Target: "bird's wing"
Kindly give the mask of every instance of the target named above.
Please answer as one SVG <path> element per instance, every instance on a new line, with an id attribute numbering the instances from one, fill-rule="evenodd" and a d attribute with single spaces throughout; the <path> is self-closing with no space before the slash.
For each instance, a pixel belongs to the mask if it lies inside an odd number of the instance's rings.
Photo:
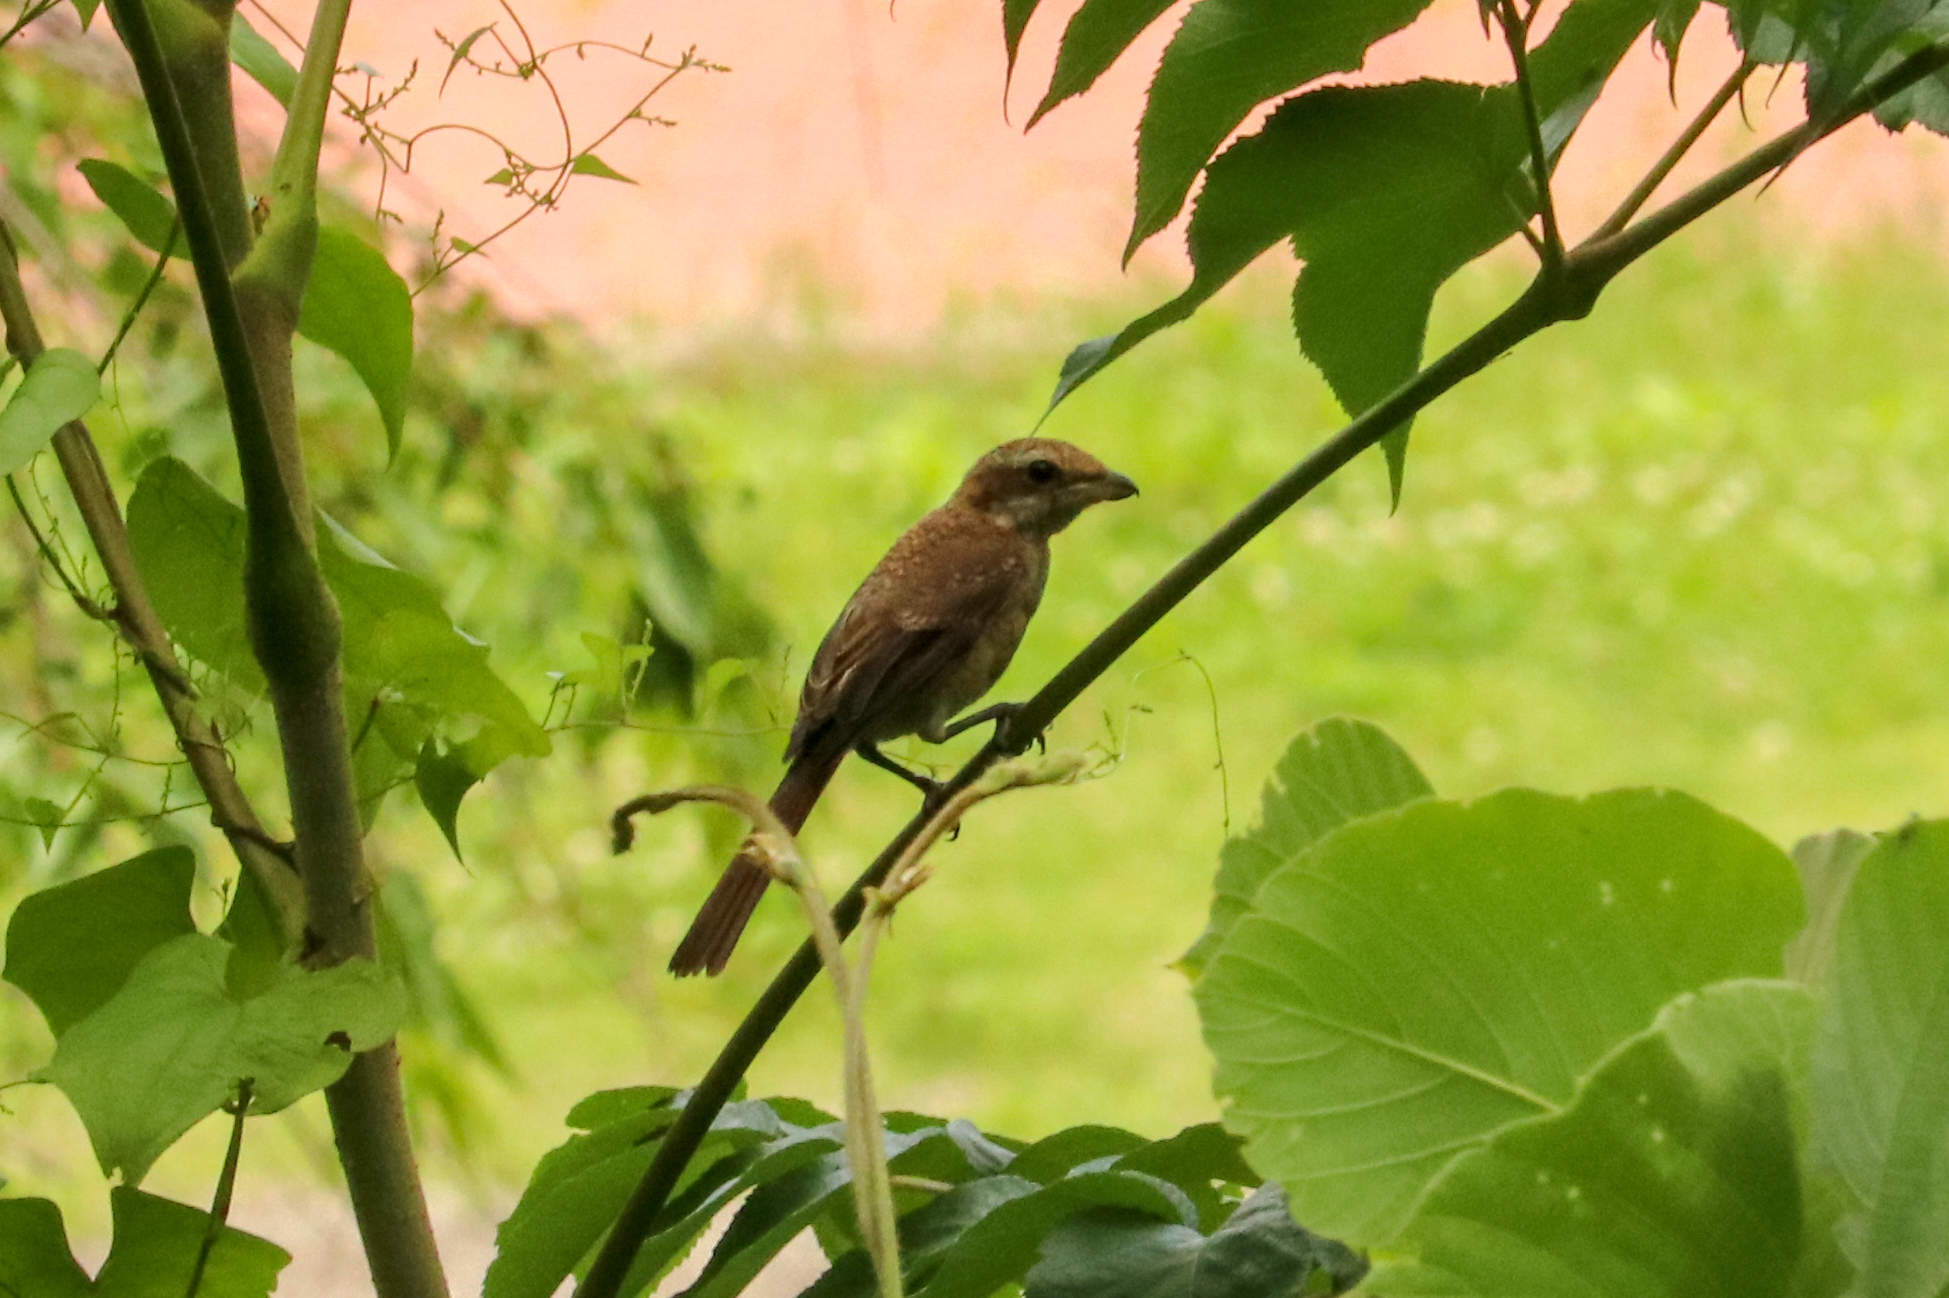
<path id="1" fill-rule="evenodd" d="M 848 750 L 864 738 L 889 701 L 933 696 L 1023 598 L 1025 578 L 1037 560 L 1020 539 L 984 524 L 977 527 L 917 527 L 904 536 L 855 594 L 820 646 L 809 669 L 787 760 L 814 744 Z M 1030 604 L 1041 589 L 1037 572 Z"/>

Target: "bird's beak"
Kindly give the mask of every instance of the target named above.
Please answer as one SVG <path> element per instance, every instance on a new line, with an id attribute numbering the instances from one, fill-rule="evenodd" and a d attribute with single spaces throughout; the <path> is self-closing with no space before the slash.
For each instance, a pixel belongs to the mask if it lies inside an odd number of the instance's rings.
<path id="1" fill-rule="evenodd" d="M 1140 490 L 1131 479 L 1121 474 L 1109 473 L 1102 478 L 1090 483 L 1088 488 L 1091 499 L 1098 501 L 1112 501 L 1124 499 L 1138 495 Z"/>

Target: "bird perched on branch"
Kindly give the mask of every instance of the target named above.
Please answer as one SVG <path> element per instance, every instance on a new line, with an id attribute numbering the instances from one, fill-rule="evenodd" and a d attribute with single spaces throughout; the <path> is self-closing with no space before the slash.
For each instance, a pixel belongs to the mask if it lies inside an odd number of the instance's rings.
<path id="1" fill-rule="evenodd" d="M 878 744 L 913 733 L 936 744 L 980 721 L 1002 719 L 1011 710 L 1004 704 L 950 724 L 955 715 L 988 692 L 1009 663 L 1042 596 L 1049 564 L 1048 540 L 1092 504 L 1136 495 L 1136 485 L 1072 444 L 1030 437 L 1000 445 L 977 461 L 948 503 L 925 516 L 901 537 L 861 584 L 821 643 L 809 668 L 785 759 L 790 765 L 769 804 L 787 828 L 796 834 L 849 751 L 931 792 L 938 786 L 879 752 Z M 770 878 L 746 848 L 727 867 L 669 963 L 678 976 L 721 972 Z"/>

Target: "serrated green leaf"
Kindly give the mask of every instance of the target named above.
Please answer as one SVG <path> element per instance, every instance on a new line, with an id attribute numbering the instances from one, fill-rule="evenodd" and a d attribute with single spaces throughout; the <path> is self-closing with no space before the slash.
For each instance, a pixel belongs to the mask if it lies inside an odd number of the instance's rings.
<path id="1" fill-rule="evenodd" d="M 1294 1221 L 1279 1187 L 1267 1184 L 1245 1200 L 1224 1225 L 1208 1236 L 1184 1226 L 1107 1212 L 1080 1213 L 1059 1224 L 1048 1235 L 1024 1284 L 1025 1298 L 1262 1298 L 1266 1295 L 1339 1294 L 1351 1288 L 1367 1273 L 1367 1262 L 1339 1243 L 1313 1235 Z"/>
<path id="2" fill-rule="evenodd" d="M 37 357 L 0 413 L 0 474 L 10 474 L 25 466 L 65 424 L 86 414 L 99 398 L 99 381 L 92 361 L 80 353 L 63 347 L 46 350 Z"/>
<path id="3" fill-rule="evenodd" d="M 1660 8 L 1653 25 L 1654 38 L 1664 53 L 1668 67 L 1668 75 L 1675 85 L 1676 72 L 1683 38 L 1699 9 L 1701 0 L 1672 0 Z"/>
<path id="4" fill-rule="evenodd" d="M 1319 368 L 1350 415 L 1365 411 L 1413 375 L 1418 367 L 1433 293 L 1455 271 L 1512 236 L 1522 220 L 1510 197 L 1528 152 L 1514 89 L 1418 80 L 1404 85 L 1326 88 L 1285 101 L 1257 134 L 1239 140 L 1211 163 L 1187 233 L 1194 278 L 1184 293 L 1111 336 L 1079 346 L 1065 362 L 1051 405 L 1146 337 L 1186 318 L 1272 245 L 1289 238 L 1305 265 L 1294 288 L 1293 321 L 1303 351 Z M 1530 59 L 1539 111 L 1566 140 L 1611 69 L 1658 12 L 1659 0 L 1577 0 Z M 1392 490 L 1398 504 L 1408 433 L 1405 424 L 1384 439 Z M 1314 15 L 1315 10 L 1254 2 L 1283 13 Z M 1185 31 L 1206 6 L 1230 0 L 1206 0 L 1187 17 Z M 1183 196 L 1180 188 L 1162 219 L 1168 220 Z"/>
<path id="5" fill-rule="evenodd" d="M 1842 1178 L 1853 1199 L 1841 1240 L 1858 1273 L 1856 1293 L 1933 1298 L 1949 1284 L 1949 941 L 1949 821 L 1912 822 L 1887 836 L 1859 862 L 1841 914 L 1814 1054 L 1813 1101 L 1816 1158 Z"/>
<path id="6" fill-rule="evenodd" d="M 76 165 L 93 192 L 118 218 L 139 243 L 159 254 L 169 250 L 177 231 L 177 217 L 174 205 L 152 185 L 117 164 L 101 159 L 84 159 Z"/>
<path id="7" fill-rule="evenodd" d="M 1405 751 L 1375 725 L 1348 718 L 1330 718 L 1294 738 L 1262 791 L 1260 826 L 1223 845 L 1208 927 L 1179 963 L 1194 976 L 1202 971 L 1235 921 L 1248 911 L 1259 886 L 1272 871 L 1342 824 L 1434 795 L 1432 787 Z"/>
<path id="8" fill-rule="evenodd" d="M 376 964 L 360 959 L 317 972 L 291 969 L 263 995 L 239 1002 L 229 994 L 226 977 L 231 947 L 215 937 L 191 933 L 163 943 L 144 956 L 115 995 L 61 1035 L 54 1059 L 38 1076 L 62 1089 L 81 1117 L 105 1175 L 120 1169 L 125 1184 L 138 1183 L 156 1158 L 189 1128 L 234 1096 L 240 1078 L 253 1079 L 253 1112 L 273 1112 L 338 1079 L 356 1053 L 391 1038 L 403 1014 L 400 988 Z"/>
<path id="9" fill-rule="evenodd" d="M 1402 1238 L 1419 1262 L 1385 1269 L 1370 1280 L 1377 1293 L 1520 1298 L 1786 1298 L 1794 1291 L 1810 1233 L 1831 1223 L 1808 1221 L 1798 1161 L 1793 1094 L 1803 1083 L 1814 1006 L 1805 989 L 1790 984 L 1748 982 L 1710 990 L 1669 1007 L 1655 1027 L 1604 1059 L 1567 1110 L 1551 1119 L 1512 1126 L 1461 1160 L 1434 1187 Z"/>
<path id="10" fill-rule="evenodd" d="M 1002 0 L 1003 31 L 1007 60 L 1007 78 L 1011 79 L 1019 53 L 1020 39 L 1040 0 Z"/>
<path id="11" fill-rule="evenodd" d="M 1627 789 L 1577 800 L 1512 789 L 1469 804 L 1424 800 L 1344 826 L 1268 876 L 1194 987 L 1229 1127 L 1245 1136 L 1250 1164 L 1284 1186 L 1308 1226 L 1364 1247 L 1391 1240 L 1425 1189 L 1456 1157 L 1510 1123 L 1564 1111 L 1582 1074 L 1619 1043 L 1643 1029 L 1670 998 L 1728 978 L 1779 976 L 1783 944 L 1805 921 L 1799 887 L 1785 854 L 1740 823 L 1678 793 Z"/>
<path id="12" fill-rule="evenodd" d="M 298 81 L 298 71 L 272 44 L 252 27 L 241 12 L 233 11 L 229 39 L 229 55 L 232 62 L 288 109 Z"/>
<path id="13" fill-rule="evenodd" d="M 479 780 L 462 754 L 449 750 L 443 750 L 430 738 L 421 750 L 414 772 L 414 783 L 424 808 L 441 830 L 458 860 L 465 862 L 457 838 L 457 813 L 463 797 Z"/>
<path id="14" fill-rule="evenodd" d="M 297 328 L 304 337 L 339 354 L 350 363 L 376 402 L 386 431 L 389 460 L 398 454 L 413 354 L 413 312 L 411 295 L 405 283 L 381 254 L 349 231 L 327 225 L 321 228 Z"/>
<path id="15" fill-rule="evenodd" d="M 188 904 L 195 875 L 194 855 L 187 847 L 175 846 L 156 849 L 110 867 L 28 896 L 17 907 L 7 928 L 5 978 L 32 998 L 57 1038 L 113 998 L 146 955 L 164 943 L 195 931 Z"/>
<path id="16" fill-rule="evenodd" d="M 1176 217 L 1195 179 L 1222 142 L 1257 105 L 1333 72 L 1358 70 L 1373 42 L 1408 25 L 1426 8 L 1429 0 L 1322 0 L 1296 5 L 1284 0 L 1199 0 L 1188 12 L 1160 61 L 1139 127 L 1136 217 L 1124 252 L 1126 262 L 1140 244 Z"/>
<path id="17" fill-rule="evenodd" d="M 1084 0 L 1065 28 L 1049 88 L 1027 124 L 1030 128 L 1063 101 L 1087 91 L 1139 34 L 1171 7 L 1171 0 Z"/>
<path id="18" fill-rule="evenodd" d="M 633 179 L 617 171 L 592 152 L 585 152 L 575 157 L 571 165 L 571 174 L 592 176 L 609 179 L 631 184 L 638 184 Z"/>

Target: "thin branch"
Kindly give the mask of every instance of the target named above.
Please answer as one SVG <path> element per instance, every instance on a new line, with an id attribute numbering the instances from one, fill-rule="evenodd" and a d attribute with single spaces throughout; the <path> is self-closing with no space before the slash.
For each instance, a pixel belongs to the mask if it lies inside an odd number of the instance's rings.
<path id="1" fill-rule="evenodd" d="M 5 476 L 7 489 L 22 521 L 27 528 L 41 556 L 68 594 L 71 600 L 84 615 L 95 621 L 114 622 L 115 615 L 81 590 L 27 508 L 12 473 Z"/>
<path id="2" fill-rule="evenodd" d="M 1629 263 L 1814 142 L 1883 100 L 1949 64 L 1949 41 L 1920 51 L 1865 88 L 1838 120 L 1822 127 L 1805 126 L 1754 152 L 1643 222 L 1610 240 L 1588 241 L 1566 257 L 1563 275 L 1538 279 L 1509 307 L 1329 439 L 1176 564 L 1011 716 L 944 786 L 943 796 L 952 800 L 1004 757 L 1018 755 L 1078 696 L 1146 633 L 1245 545 L 1365 449 L 1514 346 L 1552 324 L 1588 314 L 1607 281 Z M 713 1121 L 750 1065 L 820 970 L 820 959 L 809 941 L 780 969 L 698 1084 L 614 1224 L 576 1298 L 615 1298 L 632 1260 Z M 834 907 L 832 920 L 843 935 L 859 923 L 868 889 L 877 887 L 933 820 L 924 812 L 907 823 Z"/>
<path id="3" fill-rule="evenodd" d="M 180 234 L 181 224 L 178 220 L 172 223 L 171 232 L 151 274 L 124 315 L 111 342 L 97 366 L 97 375 L 105 374 L 119 349 L 155 289 L 160 284 Z"/>
<path id="4" fill-rule="evenodd" d="M 1749 60 L 1742 63 L 1678 136 L 1618 207 L 1592 234 L 1593 239 L 1606 238 L 1621 231 L 1652 196 L 1728 104 L 1739 95 L 1757 65 Z"/>
<path id="5" fill-rule="evenodd" d="M 239 1080 L 237 1097 L 233 1103 L 225 1106 L 234 1116 L 232 1131 L 209 1213 L 209 1221 L 197 1255 L 184 1298 L 196 1298 L 211 1254 L 225 1227 L 232 1200 L 240 1156 L 245 1121 L 255 1085 L 250 1077 Z"/>
<path id="6" fill-rule="evenodd" d="M 4 50 L 5 46 L 34 22 L 57 6 L 61 0 L 26 0 L 18 18 L 4 33 L 0 33 L 0 50 Z"/>
<path id="7" fill-rule="evenodd" d="M 1534 182 L 1542 225 L 1541 259 L 1545 272 L 1553 272 L 1562 264 L 1564 245 L 1554 205 L 1548 154 L 1542 136 L 1540 119 L 1526 51 L 1530 20 L 1517 15 L 1513 0 L 1500 0 L 1497 13 L 1512 62 L 1529 141 Z"/>

